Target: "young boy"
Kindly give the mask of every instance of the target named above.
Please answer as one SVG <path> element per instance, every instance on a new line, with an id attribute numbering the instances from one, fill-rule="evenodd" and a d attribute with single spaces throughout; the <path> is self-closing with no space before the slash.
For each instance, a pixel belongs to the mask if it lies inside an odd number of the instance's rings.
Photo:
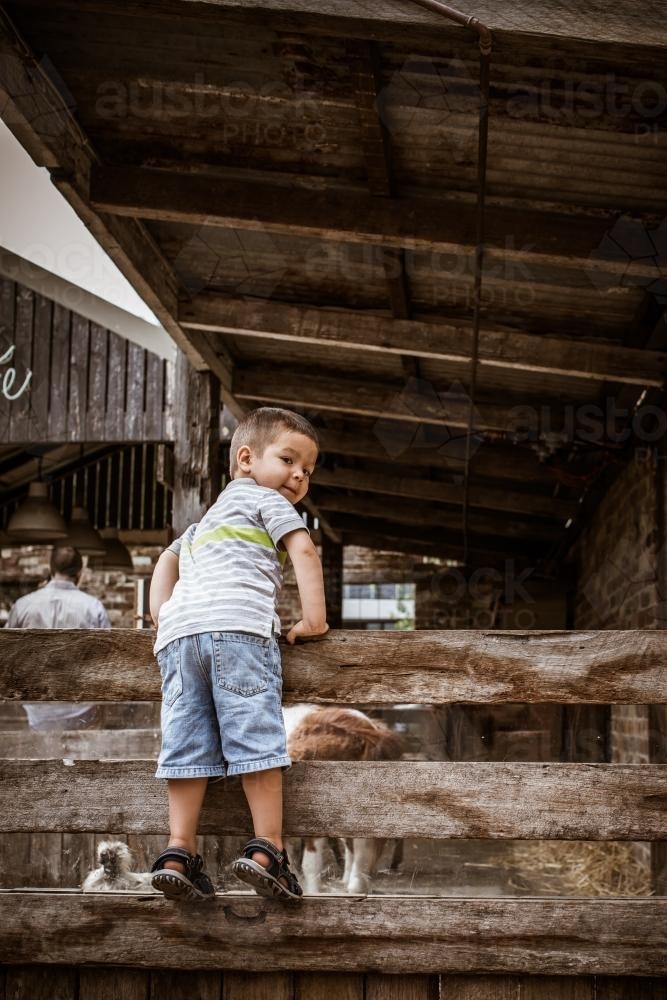
<path id="1" fill-rule="evenodd" d="M 287 633 L 287 642 L 323 636 L 327 631 L 322 567 L 314 545 L 293 505 L 305 497 L 318 455 L 317 435 L 307 420 L 285 409 L 262 407 L 241 420 L 231 440 L 231 481 L 199 523 L 191 526 L 159 558 L 150 587 L 151 614 L 158 627 L 155 649 L 162 678 L 162 744 L 156 776 L 168 779 L 170 844 L 154 863 L 152 885 L 170 898 L 208 898 L 215 892 L 196 851 L 196 832 L 208 780 L 239 773 L 253 819 L 254 836 L 231 869 L 260 894 L 297 901 L 303 892 L 291 870 L 282 839 L 282 769 L 289 766 L 281 704 L 282 676 L 277 638 L 281 626 L 275 610 L 287 555 L 294 566 L 303 616 Z"/>

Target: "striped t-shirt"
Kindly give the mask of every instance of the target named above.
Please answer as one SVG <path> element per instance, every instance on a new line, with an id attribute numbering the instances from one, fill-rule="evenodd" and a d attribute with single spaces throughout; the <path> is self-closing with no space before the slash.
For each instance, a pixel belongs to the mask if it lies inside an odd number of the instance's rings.
<path id="1" fill-rule="evenodd" d="M 204 632 L 238 630 L 266 637 L 280 632 L 280 622 L 275 609 L 283 578 L 283 567 L 287 557 L 286 551 L 277 549 L 281 538 L 295 529 L 306 530 L 303 521 L 290 502 L 275 490 L 259 486 L 254 479 L 247 477 L 231 481 L 198 524 L 193 524 L 169 548 L 179 556 L 179 578 L 169 599 L 160 607 L 155 653 L 175 639 Z"/>

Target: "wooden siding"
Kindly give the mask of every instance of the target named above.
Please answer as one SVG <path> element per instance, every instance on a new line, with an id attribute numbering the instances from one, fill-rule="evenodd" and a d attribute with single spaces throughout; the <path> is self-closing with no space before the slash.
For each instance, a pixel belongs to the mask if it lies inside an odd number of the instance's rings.
<path id="1" fill-rule="evenodd" d="M 32 447 L 63 442 L 130 442 L 171 440 L 173 433 L 170 425 L 168 363 L 153 353 L 6 278 L 0 278 L 0 355 L 13 345 L 15 349 L 11 364 L 17 371 L 13 392 L 18 389 L 29 370 L 33 376 L 26 391 L 13 401 L 0 396 L 0 442 Z"/>

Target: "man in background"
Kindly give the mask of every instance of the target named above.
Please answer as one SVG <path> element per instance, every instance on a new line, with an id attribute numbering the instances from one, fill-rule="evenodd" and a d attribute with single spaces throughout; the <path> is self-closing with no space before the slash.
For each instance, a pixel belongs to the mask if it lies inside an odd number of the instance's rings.
<path id="1" fill-rule="evenodd" d="M 71 546 L 57 544 L 52 551 L 50 563 L 51 579 L 45 586 L 18 599 L 10 610 L 6 628 L 77 629 L 112 628 L 107 613 L 101 602 L 92 596 L 81 591 L 78 586 L 83 567 L 83 561 L 79 552 Z M 24 709 L 32 729 L 75 728 L 84 728 L 94 720 L 96 709 L 95 703 L 24 703 Z"/>

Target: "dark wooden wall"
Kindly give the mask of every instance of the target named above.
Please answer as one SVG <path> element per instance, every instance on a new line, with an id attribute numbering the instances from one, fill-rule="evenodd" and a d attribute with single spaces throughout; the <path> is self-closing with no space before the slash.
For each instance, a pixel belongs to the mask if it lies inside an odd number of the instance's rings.
<path id="1" fill-rule="evenodd" d="M 14 344 L 13 358 L 0 369 L 0 443 L 30 446 L 40 442 L 127 442 L 172 440 L 168 427 L 169 405 L 168 362 L 149 351 L 10 280 L 2 278 L 0 282 L 0 357 Z M 9 366 L 17 369 L 12 393 L 21 386 L 28 370 L 33 371 L 29 388 L 15 400 L 8 400 L 2 393 L 2 379 Z"/>

